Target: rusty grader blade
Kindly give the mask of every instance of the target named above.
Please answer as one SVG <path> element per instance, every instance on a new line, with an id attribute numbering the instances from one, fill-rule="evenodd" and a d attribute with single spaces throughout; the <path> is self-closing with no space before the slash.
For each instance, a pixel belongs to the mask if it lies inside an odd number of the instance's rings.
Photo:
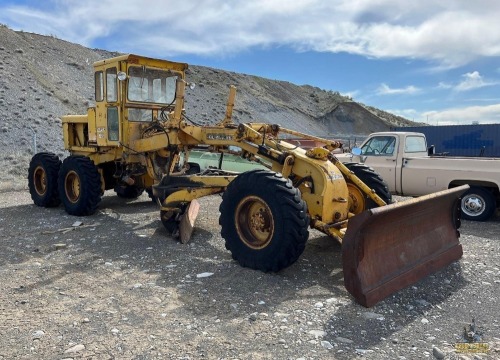
<path id="1" fill-rule="evenodd" d="M 181 243 L 185 244 L 190 240 L 194 229 L 194 225 L 199 212 L 200 206 L 199 202 L 194 198 L 187 207 L 185 212 L 182 216 L 179 225 L 179 236 Z"/>
<path id="2" fill-rule="evenodd" d="M 360 304 L 366 307 L 372 306 L 389 295 L 419 280 L 459 259 L 462 255 L 462 247 L 459 242 L 460 212 L 460 195 L 470 187 L 466 185 L 443 191 L 398 203 L 368 210 L 350 219 L 342 245 L 342 255 L 345 286 Z"/>

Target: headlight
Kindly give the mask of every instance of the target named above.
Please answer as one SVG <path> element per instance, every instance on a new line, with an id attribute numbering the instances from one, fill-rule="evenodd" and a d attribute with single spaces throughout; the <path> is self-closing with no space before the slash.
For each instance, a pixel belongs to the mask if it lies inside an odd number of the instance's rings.
<path id="1" fill-rule="evenodd" d="M 125 72 L 121 71 L 120 72 L 119 71 L 117 75 L 118 79 L 118 80 L 123 81 L 127 78 L 127 74 Z"/>

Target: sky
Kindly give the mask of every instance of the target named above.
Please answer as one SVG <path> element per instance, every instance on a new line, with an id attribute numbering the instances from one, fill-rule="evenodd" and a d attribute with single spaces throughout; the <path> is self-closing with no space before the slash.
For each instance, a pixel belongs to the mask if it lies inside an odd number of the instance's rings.
<path id="1" fill-rule="evenodd" d="M 434 125 L 484 123 L 500 123 L 500 0 L 420 0 L 416 2 L 396 0 L 255 0 L 249 1 L 197 0 L 144 0 L 140 1 L 116 0 L 0 0 L 0 22 L 12 29 L 52 36 L 89 47 L 179 61 L 290 82 L 299 85 L 306 84 L 350 96 L 356 101 L 403 116 L 408 119 Z"/>

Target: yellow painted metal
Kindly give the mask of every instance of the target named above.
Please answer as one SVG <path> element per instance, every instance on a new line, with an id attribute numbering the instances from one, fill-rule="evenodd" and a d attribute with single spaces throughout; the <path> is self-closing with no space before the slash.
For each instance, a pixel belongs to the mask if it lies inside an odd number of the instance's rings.
<path id="1" fill-rule="evenodd" d="M 173 209 L 178 209 L 179 204 L 187 202 L 206 196 L 215 194 L 220 193 L 224 191 L 226 187 L 211 186 L 211 187 L 190 188 L 186 188 L 173 193 L 167 197 L 161 206 L 161 211 L 169 211 Z"/>
<path id="2" fill-rule="evenodd" d="M 348 186 L 349 196 L 349 211 L 354 214 L 356 215 L 360 213 L 365 210 L 366 206 L 366 201 L 364 193 L 362 192 L 360 188 L 356 186 L 352 183 L 348 183 L 347 186 Z"/>
<path id="3" fill-rule="evenodd" d="M 94 63 L 94 68 L 104 67 L 110 64 L 114 64 L 123 62 L 129 64 L 145 66 L 157 68 L 162 69 L 171 69 L 182 73 L 188 68 L 188 64 L 185 63 L 175 62 L 165 60 L 150 58 L 138 55 L 132 54 L 125 54 L 117 57 L 101 60 Z"/>
<path id="4" fill-rule="evenodd" d="M 225 117 L 222 122 L 221 122 L 217 125 L 223 126 L 228 125 L 232 123 L 232 113 L 234 105 L 236 92 L 236 87 L 233 85 L 231 85 L 228 99 L 226 107 L 226 110 Z"/>
<path id="5" fill-rule="evenodd" d="M 335 166 L 350 180 L 364 193 L 372 199 L 377 205 L 382 206 L 387 205 L 385 201 L 377 195 L 375 191 L 371 189 L 365 184 L 351 171 L 341 162 L 331 154 L 330 159 Z"/>
<path id="6" fill-rule="evenodd" d="M 349 207 L 353 203 L 344 175 L 352 181 L 351 189 L 358 188 L 360 193 L 367 192 L 370 197 L 377 198 L 361 181 L 330 159 L 330 150 L 340 147 L 340 143 L 312 136 L 266 123 L 252 123 L 235 125 L 231 118 L 235 100 L 236 88 L 230 86 L 225 118 L 215 126 L 199 126 L 188 123 L 184 118 L 185 74 L 187 64 L 148 58 L 130 54 L 94 63 L 94 70 L 103 74 L 102 98 L 97 99 L 95 108 L 89 110 L 86 116 L 68 116 L 63 119 L 65 145 L 72 153 L 89 156 L 98 167 L 102 164 L 112 162 L 144 167 L 147 175 L 142 175 L 138 182 L 149 186 L 159 181 L 164 174 L 173 173 L 178 160 L 179 152 L 201 144 L 212 146 L 216 148 L 233 145 L 239 147 L 253 158 L 270 163 L 271 169 L 293 179 L 307 204 L 310 217 L 319 224 L 316 228 L 340 238 L 343 232 L 329 225 L 345 221 L 349 218 Z M 128 116 L 129 109 L 138 107 L 152 111 L 152 115 L 160 120 L 160 108 L 150 104 L 131 103 L 127 99 L 125 83 L 117 82 L 117 98 L 107 102 L 106 70 L 114 74 L 119 71 L 127 72 L 130 66 L 141 66 L 174 71 L 180 73 L 176 86 L 175 105 L 168 113 L 168 120 L 161 123 L 164 130 L 142 133 L 149 124 L 129 121 Z M 162 205 L 167 209 L 172 203 L 187 202 L 200 197 L 222 191 L 233 178 L 201 177 L 193 176 L 189 179 L 200 184 L 196 187 L 189 187 L 169 195 Z M 325 143 L 325 148 L 313 148 L 307 152 L 303 149 L 278 138 L 280 132 Z M 119 125 L 119 140 L 109 140 L 108 121 L 109 111 L 116 108 Z M 170 158 L 170 169 L 158 165 L 154 158 L 163 159 L 163 164 Z"/>
<path id="7" fill-rule="evenodd" d="M 183 102 L 185 91 L 185 81 L 180 79 L 181 80 L 177 80 L 176 87 L 176 103 L 177 105 L 174 110 L 173 117 L 173 118 L 170 125 L 173 127 L 178 127 L 181 120 L 182 113 L 184 109 L 178 104 L 183 103 Z"/>
<path id="8" fill-rule="evenodd" d="M 307 156 L 314 159 L 326 160 L 328 156 L 330 153 L 330 151 L 324 148 L 314 147 L 316 148 L 312 148 L 306 151 L 306 156 Z"/>
<path id="9" fill-rule="evenodd" d="M 285 160 L 281 172 L 283 176 L 284 177 L 288 178 L 290 175 L 292 171 L 292 168 L 294 164 L 294 158 L 292 155 L 288 155 Z"/>
<path id="10" fill-rule="evenodd" d="M 319 220 L 315 220 L 311 222 L 311 227 L 312 227 L 332 237 L 337 240 L 341 245 L 345 234 L 348 222 L 348 220 L 344 220 L 336 223 L 327 224 Z"/>

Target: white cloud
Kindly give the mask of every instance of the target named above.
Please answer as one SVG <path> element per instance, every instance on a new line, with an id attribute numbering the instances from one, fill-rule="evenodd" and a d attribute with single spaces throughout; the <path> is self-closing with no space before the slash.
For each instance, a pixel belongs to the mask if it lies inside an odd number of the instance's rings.
<path id="1" fill-rule="evenodd" d="M 376 91 L 378 95 L 389 95 L 410 94 L 414 94 L 420 92 L 420 89 L 412 85 L 402 88 L 391 88 L 383 82 L 378 88 Z"/>
<path id="2" fill-rule="evenodd" d="M 474 121 L 478 121 L 480 123 L 500 123 L 500 104 L 492 104 L 494 105 L 480 106 L 474 106 L 458 108 L 453 108 L 440 111 L 434 111 L 424 112 L 421 116 L 422 119 L 428 119 L 429 123 L 434 125 L 435 124 L 443 125 L 448 124 L 470 124 Z"/>
<path id="3" fill-rule="evenodd" d="M 439 82 L 438 86 L 436 87 L 439 89 L 449 89 L 453 88 L 453 85 L 448 83 L 443 82 Z"/>
<path id="4" fill-rule="evenodd" d="M 111 0 L 66 1 L 45 0 L 35 9 L 20 5 L 0 6 L 0 21 L 18 29 L 55 35 L 61 38 L 91 46 L 96 39 L 108 36 L 115 41 L 116 48 L 131 48 L 160 54 L 164 57 L 181 53 L 216 55 L 237 52 L 253 46 L 285 45 L 294 47 L 299 50 L 310 50 L 326 52 L 349 52 L 377 58 L 394 58 L 399 57 L 429 60 L 446 67 L 460 66 L 480 57 L 500 56 L 500 1 L 478 0 L 473 2 L 446 0 L 440 1 L 426 0 L 410 3 L 397 0 L 297 0 L 292 2 L 281 0 L 257 0 L 245 2 L 231 2 L 220 0 L 207 0 L 202 2 L 190 0 L 180 2 L 153 0 L 138 2 Z"/>
<path id="5" fill-rule="evenodd" d="M 491 86 L 497 84 L 494 82 L 489 82 L 485 81 L 478 71 L 473 71 L 475 72 L 467 73 L 462 75 L 463 79 L 458 85 L 454 87 L 454 91 L 467 91 L 487 86 Z"/>

